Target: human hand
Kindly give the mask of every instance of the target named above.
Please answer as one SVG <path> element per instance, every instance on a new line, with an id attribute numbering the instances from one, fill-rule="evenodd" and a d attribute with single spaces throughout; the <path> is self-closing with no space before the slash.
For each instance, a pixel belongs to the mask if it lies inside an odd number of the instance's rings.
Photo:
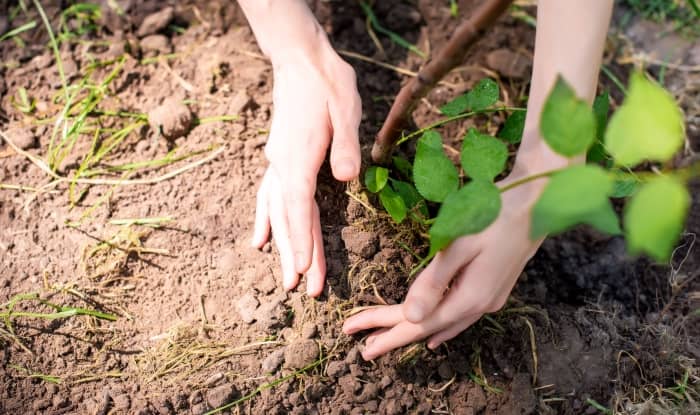
<path id="1" fill-rule="evenodd" d="M 361 101 L 357 90 L 354 70 L 336 54 L 327 41 L 319 43 L 318 48 L 284 52 L 282 56 L 273 57 L 274 73 L 273 103 L 274 113 L 265 153 L 270 164 L 259 187 L 252 245 L 260 249 L 269 238 L 271 228 L 280 254 L 284 288 L 289 291 L 298 285 L 300 274 L 307 273 L 307 294 L 317 297 L 322 292 L 326 269 L 318 207 L 314 198 L 317 174 L 331 146 L 330 162 L 334 178 L 345 182 L 358 176 L 360 168 L 360 153 L 358 130 L 361 114 Z"/>
<path id="2" fill-rule="evenodd" d="M 494 223 L 479 234 L 459 238 L 443 251 L 438 253 L 425 270 L 421 272 L 412 285 L 403 304 L 375 307 L 348 318 L 344 324 L 343 331 L 347 334 L 353 334 L 362 330 L 377 329 L 367 337 L 362 355 L 365 360 L 372 360 L 392 350 L 426 338 L 428 348 L 434 349 L 444 342 L 456 336 L 481 318 L 483 314 L 497 311 L 503 307 L 522 270 L 541 244 L 542 240 L 534 241 L 529 239 L 530 215 L 531 209 L 543 189 L 544 181 L 540 180 L 516 187 L 503 193 L 502 211 Z M 515 172 L 498 185 L 505 185 L 525 176 Z"/>

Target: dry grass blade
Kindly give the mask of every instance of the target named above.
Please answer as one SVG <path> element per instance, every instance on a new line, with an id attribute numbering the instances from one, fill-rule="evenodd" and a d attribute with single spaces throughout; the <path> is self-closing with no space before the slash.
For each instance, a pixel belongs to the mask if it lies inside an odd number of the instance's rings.
<path id="1" fill-rule="evenodd" d="M 140 372 L 147 377 L 148 382 L 168 376 L 174 376 L 168 381 L 175 382 L 190 377 L 232 356 L 251 353 L 262 347 L 278 345 L 282 342 L 274 341 L 260 341 L 234 347 L 225 342 L 201 338 L 200 331 L 196 326 L 180 325 L 171 329 L 159 345 L 146 352 L 137 362 Z"/>

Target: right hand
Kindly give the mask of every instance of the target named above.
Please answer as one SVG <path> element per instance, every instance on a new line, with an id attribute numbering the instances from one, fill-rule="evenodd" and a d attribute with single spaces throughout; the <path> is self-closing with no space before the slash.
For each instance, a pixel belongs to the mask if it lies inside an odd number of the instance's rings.
<path id="1" fill-rule="evenodd" d="M 289 291 L 298 285 L 300 274 L 307 274 L 307 293 L 314 297 L 322 293 L 326 270 L 319 210 L 314 198 L 317 174 L 326 156 L 327 150 L 331 147 L 330 162 L 334 177 L 342 182 L 357 178 L 360 170 L 360 150 L 358 132 L 361 115 L 361 101 L 357 89 L 354 69 L 336 54 L 323 34 L 319 46 L 284 51 L 283 57 L 273 58 L 274 82 L 273 97 L 274 113 L 265 152 L 269 165 L 258 191 L 254 234 L 251 245 L 260 248 L 268 241 L 271 228 L 280 254 L 284 288 Z"/>

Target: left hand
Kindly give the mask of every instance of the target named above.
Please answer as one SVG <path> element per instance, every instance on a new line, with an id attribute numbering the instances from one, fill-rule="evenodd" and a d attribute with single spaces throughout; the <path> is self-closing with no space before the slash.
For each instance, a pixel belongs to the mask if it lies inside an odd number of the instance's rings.
<path id="1" fill-rule="evenodd" d="M 503 307 L 522 270 L 541 244 L 543 240 L 533 241 L 529 238 L 531 209 L 539 196 L 546 181 L 538 180 L 517 187 L 503 193 L 502 209 L 496 221 L 480 233 L 459 238 L 443 251 L 438 253 L 432 261 L 413 283 L 403 304 L 376 307 L 362 312 L 347 319 L 342 329 L 349 335 L 368 329 L 377 329 L 367 337 L 362 357 L 366 360 L 372 360 L 392 350 L 427 338 L 427 347 L 434 350 L 442 343 L 453 338 L 477 321 L 486 313 L 496 312 Z M 498 185 L 504 185 L 523 176 L 512 174 Z"/>

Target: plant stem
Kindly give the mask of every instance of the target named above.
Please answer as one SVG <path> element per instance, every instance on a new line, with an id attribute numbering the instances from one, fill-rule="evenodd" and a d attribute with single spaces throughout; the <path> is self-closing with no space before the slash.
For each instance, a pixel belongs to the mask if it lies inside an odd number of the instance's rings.
<path id="1" fill-rule="evenodd" d="M 456 120 L 470 117 L 476 115 L 504 111 L 525 111 L 525 108 L 515 107 L 503 107 L 491 108 L 475 111 L 465 113 L 445 118 L 437 121 L 429 125 L 400 138 L 395 144 L 395 147 L 429 130 L 449 123 Z"/>
<path id="2" fill-rule="evenodd" d="M 371 154 L 374 161 L 381 163 L 388 161 L 390 153 L 401 133 L 406 127 L 410 116 L 420 99 L 425 96 L 442 77 L 464 60 L 465 55 L 473 44 L 483 35 L 511 4 L 513 0 L 487 0 L 473 12 L 470 17 L 462 22 L 445 45 L 420 71 L 418 76 L 410 80 L 399 92 L 381 129 L 377 135 Z"/>
<path id="3" fill-rule="evenodd" d="M 514 188 L 529 182 L 543 178 L 549 177 L 550 176 L 564 169 L 555 169 L 553 170 L 546 171 L 532 175 L 519 179 L 504 186 L 499 189 L 501 193 L 503 193 Z"/>

